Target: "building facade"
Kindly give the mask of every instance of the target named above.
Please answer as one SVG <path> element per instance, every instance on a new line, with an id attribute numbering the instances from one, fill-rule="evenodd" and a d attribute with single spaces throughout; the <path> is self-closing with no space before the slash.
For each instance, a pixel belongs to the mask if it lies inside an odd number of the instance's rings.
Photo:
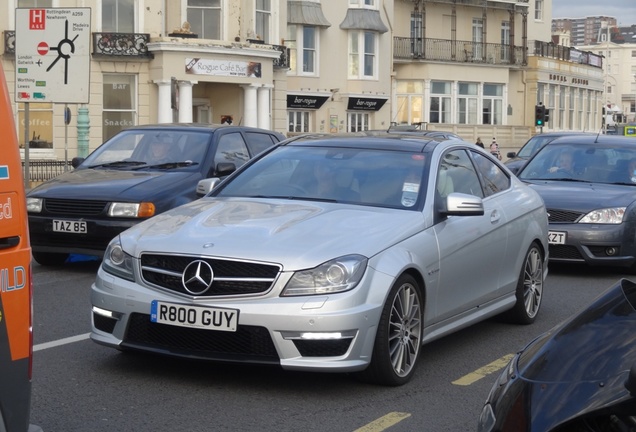
<path id="1" fill-rule="evenodd" d="M 553 111 L 547 129 L 591 130 L 600 127 L 600 108 L 604 81 L 600 56 L 551 43 L 551 0 L 348 0 L 342 1 L 298 0 L 8 0 L 0 6 L 1 60 L 10 82 L 16 74 L 16 29 L 15 8 L 91 8 L 90 93 L 89 103 L 72 105 L 39 99 L 29 103 L 29 134 L 20 135 L 21 146 L 28 142 L 30 159 L 58 159 L 85 155 L 120 130 L 134 124 L 173 122 L 231 123 L 268 128 L 291 135 L 307 132 L 338 133 L 405 125 L 454 132 L 467 140 L 496 138 L 503 149 L 516 149 L 539 130 L 534 125 L 534 106 L 541 101 Z M 25 124 L 25 103 L 14 103 L 19 128 Z"/>
<path id="2" fill-rule="evenodd" d="M 617 24 L 616 18 L 604 16 L 590 16 L 581 18 L 560 18 L 552 20 L 552 30 L 554 33 L 566 31 L 570 33 L 572 46 L 580 46 L 589 45 L 597 42 L 604 28 L 616 28 Z"/>

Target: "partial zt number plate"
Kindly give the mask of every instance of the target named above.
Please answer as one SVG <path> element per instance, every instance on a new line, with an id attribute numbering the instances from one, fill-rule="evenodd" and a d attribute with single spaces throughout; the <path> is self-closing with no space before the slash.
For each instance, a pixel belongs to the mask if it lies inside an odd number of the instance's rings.
<path id="1" fill-rule="evenodd" d="M 568 233 L 564 232 L 549 231 L 548 236 L 549 245 L 550 244 L 565 244 L 566 240 L 567 234 Z"/>
<path id="2" fill-rule="evenodd" d="M 53 232 L 76 233 L 83 234 L 87 233 L 87 223 L 84 221 L 57 220 L 56 220 L 53 220 Z"/>
<path id="3" fill-rule="evenodd" d="M 239 310 L 234 309 L 216 308 L 161 302 L 154 299 L 151 304 L 151 312 L 150 319 L 152 322 L 184 327 L 233 332 L 237 331 Z"/>

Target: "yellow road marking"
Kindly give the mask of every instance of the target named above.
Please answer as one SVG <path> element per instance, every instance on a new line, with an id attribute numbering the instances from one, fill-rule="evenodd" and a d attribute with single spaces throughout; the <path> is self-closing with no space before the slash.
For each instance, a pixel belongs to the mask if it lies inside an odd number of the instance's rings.
<path id="1" fill-rule="evenodd" d="M 451 383 L 455 385 L 468 386 L 492 373 L 496 372 L 504 368 L 514 356 L 514 354 L 508 354 L 499 359 L 498 359 L 487 365 L 480 368 L 475 371 L 468 374 L 462 377 L 457 380 Z"/>
<path id="2" fill-rule="evenodd" d="M 393 426 L 403 420 L 411 416 L 411 413 L 391 412 L 362 427 L 353 432 L 380 432 L 385 430 Z"/>

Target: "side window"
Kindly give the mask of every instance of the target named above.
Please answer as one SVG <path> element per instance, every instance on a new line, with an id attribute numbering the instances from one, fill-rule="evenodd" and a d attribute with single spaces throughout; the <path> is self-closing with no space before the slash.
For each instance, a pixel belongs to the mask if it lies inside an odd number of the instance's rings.
<path id="1" fill-rule="evenodd" d="M 220 163 L 234 163 L 237 168 L 243 165 L 249 158 L 247 146 L 242 136 L 239 132 L 223 134 L 219 139 L 216 152 L 214 159 L 214 165 L 215 167 Z"/>
<path id="2" fill-rule="evenodd" d="M 444 155 L 438 172 L 437 185 L 436 187 L 439 194 L 445 196 L 452 192 L 456 192 L 478 196 L 483 198 L 483 194 L 478 177 L 473 165 L 470 160 L 468 154 L 463 150 L 452 150 Z"/>
<path id="3" fill-rule="evenodd" d="M 475 162 L 484 186 L 484 190 L 486 197 L 507 189 L 510 187 L 510 179 L 496 164 L 483 155 L 476 152 L 471 152 L 473 158 Z"/>
<path id="4" fill-rule="evenodd" d="M 246 135 L 247 143 L 251 156 L 253 157 L 258 154 L 272 146 L 274 144 L 278 142 L 272 135 L 264 133 L 250 132 L 246 132 L 245 135 Z"/>

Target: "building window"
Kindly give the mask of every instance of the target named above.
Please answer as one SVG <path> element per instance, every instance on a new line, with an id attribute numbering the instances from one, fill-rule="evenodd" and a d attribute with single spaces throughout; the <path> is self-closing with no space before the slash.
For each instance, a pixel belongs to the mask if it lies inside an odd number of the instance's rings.
<path id="1" fill-rule="evenodd" d="M 574 116 L 575 110 L 575 103 L 576 89 L 572 87 L 568 88 L 569 92 L 568 115 L 568 119 L 569 125 L 568 123 L 567 128 L 571 130 L 575 128 L 575 120 Z"/>
<path id="2" fill-rule="evenodd" d="M 483 89 L 482 124 L 499 125 L 503 124 L 503 85 L 499 84 L 484 84 Z"/>
<path id="3" fill-rule="evenodd" d="M 134 23 L 135 13 L 134 0 L 102 0 L 102 32 L 129 33 L 134 33 Z"/>
<path id="4" fill-rule="evenodd" d="M 349 79 L 369 79 L 376 78 L 376 64 L 377 40 L 376 33 L 367 31 L 351 31 L 349 34 Z"/>
<path id="5" fill-rule="evenodd" d="M 188 0 L 187 5 L 187 20 L 191 27 L 191 31 L 196 34 L 201 38 L 206 39 L 221 39 L 221 0 Z"/>
<path id="6" fill-rule="evenodd" d="M 347 132 L 354 132 L 365 131 L 369 129 L 369 123 L 370 117 L 369 113 L 349 112 L 348 117 Z"/>
<path id="7" fill-rule="evenodd" d="M 378 0 L 349 0 L 349 7 L 352 8 L 360 8 L 377 9 L 377 6 Z"/>
<path id="8" fill-rule="evenodd" d="M 134 75 L 118 74 L 105 74 L 103 77 L 103 102 L 102 125 L 102 141 L 105 141 L 113 136 L 121 130 L 136 124 L 137 93 L 136 88 L 136 78 Z"/>
<path id="9" fill-rule="evenodd" d="M 299 133 L 310 132 L 310 128 L 309 124 L 310 118 L 310 111 L 289 111 L 288 114 L 288 132 L 295 132 Z"/>
<path id="10" fill-rule="evenodd" d="M 507 62 L 510 60 L 510 22 L 504 20 L 501 25 L 501 60 Z"/>
<path id="11" fill-rule="evenodd" d="M 29 144 L 29 148 L 38 148 L 53 149 L 53 104 L 49 103 L 29 103 L 29 133 L 30 137 Z M 25 130 L 25 103 L 18 103 L 18 123 L 21 130 Z M 19 146 L 24 149 L 25 141 L 24 133 L 18 133 Z"/>
<path id="12" fill-rule="evenodd" d="M 564 129 L 565 114 L 566 94 L 566 86 L 559 86 L 559 91 L 558 100 L 559 104 L 558 107 L 559 109 L 558 128 L 562 130 Z"/>
<path id="13" fill-rule="evenodd" d="M 411 54 L 415 57 L 421 57 L 424 53 L 423 26 L 423 13 L 419 11 L 411 12 L 410 30 L 411 36 Z"/>
<path id="14" fill-rule="evenodd" d="M 397 112 L 395 118 L 395 124 L 418 124 L 424 121 L 423 102 L 423 83 L 420 81 L 398 81 L 396 89 L 397 95 Z"/>
<path id="15" fill-rule="evenodd" d="M 535 0 L 535 20 L 543 20 L 543 12 L 544 0 Z"/>
<path id="16" fill-rule="evenodd" d="M 429 123 L 451 123 L 451 83 L 449 82 L 431 81 L 431 95 L 429 99 Z"/>
<path id="17" fill-rule="evenodd" d="M 317 75 L 317 65 L 318 35 L 316 26 L 308 26 L 288 25 L 288 38 L 285 42 L 286 46 L 290 51 L 290 73 L 294 74 Z M 302 49 L 301 54 L 302 64 L 298 65 L 299 46 Z"/>
<path id="18" fill-rule="evenodd" d="M 458 85 L 458 123 L 463 124 L 477 124 L 478 91 L 479 87 L 477 83 L 464 83 L 460 82 Z"/>
<path id="19" fill-rule="evenodd" d="M 266 43 L 270 43 L 271 37 L 271 17 L 272 13 L 271 6 L 271 0 L 256 0 L 255 29 L 257 36 Z"/>
<path id="20" fill-rule="evenodd" d="M 481 19 L 473 18 L 472 23 L 472 40 L 473 44 L 472 51 L 472 59 L 477 61 L 482 60 L 483 56 L 483 48 L 482 44 L 484 39 L 483 38 L 483 20 Z"/>
<path id="21" fill-rule="evenodd" d="M 631 52 L 631 56 L 634 57 L 636 57 L 636 50 L 632 50 Z"/>

